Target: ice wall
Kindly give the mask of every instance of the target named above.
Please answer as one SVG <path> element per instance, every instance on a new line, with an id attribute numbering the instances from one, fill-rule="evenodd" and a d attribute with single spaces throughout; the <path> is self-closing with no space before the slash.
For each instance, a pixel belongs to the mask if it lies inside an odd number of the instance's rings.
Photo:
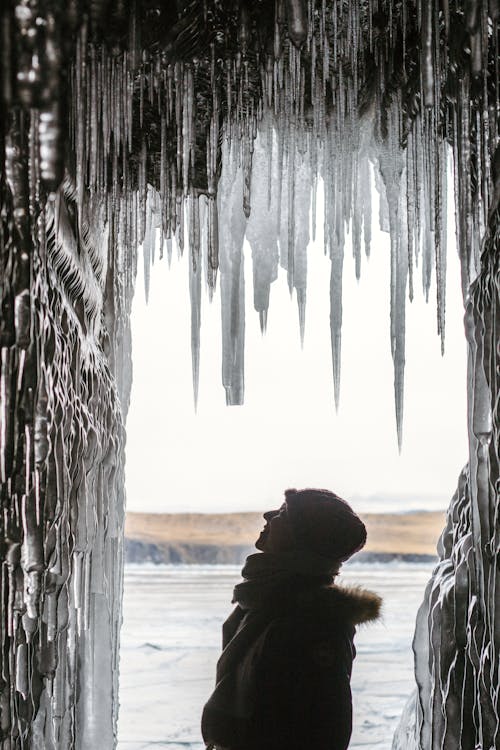
<path id="1" fill-rule="evenodd" d="M 485 239 L 480 274 L 471 287 L 467 303 L 465 320 L 468 345 L 468 416 L 470 461 L 461 474 L 447 514 L 447 523 L 438 545 L 439 562 L 428 585 L 417 619 L 414 644 L 417 691 L 410 700 L 394 739 L 393 750 L 452 748 L 460 750 L 479 747 L 492 750 L 500 745 L 500 709 L 498 695 L 500 660 L 499 656 L 500 636 L 499 622 L 500 608 L 498 555 L 500 546 L 499 493 L 499 455 L 500 435 L 499 402 L 500 381 L 498 364 L 500 297 L 500 205 L 500 173 L 497 173 L 497 190 Z"/>
<path id="2" fill-rule="evenodd" d="M 418 716 L 412 720 L 417 747 L 456 747 L 457 742 L 491 748 L 498 742 L 498 637 L 496 575 L 498 556 L 498 171 L 498 22 L 498 4 L 460 0 L 358 0 L 192 1 L 183 3 L 10 0 L 1 5 L 2 47 L 0 214 L 1 221 L 0 446 L 2 580 L 0 722 L 1 747 L 93 748 L 114 746 L 123 516 L 123 429 L 131 376 L 128 322 L 138 247 L 142 243 L 146 285 L 155 254 L 171 253 L 171 237 L 190 254 L 191 338 L 195 400 L 197 395 L 203 289 L 222 295 L 223 382 L 230 405 L 244 398 L 244 316 L 243 239 L 247 236 L 253 257 L 254 303 L 264 331 L 278 265 L 282 266 L 297 302 L 299 335 L 304 336 L 307 293 L 307 248 L 314 223 L 318 178 L 324 182 L 325 251 L 331 260 L 330 309 L 334 398 L 340 398 L 343 257 L 346 233 L 350 231 L 358 275 L 370 246 L 372 174 L 380 194 L 380 224 L 390 235 L 390 337 L 393 357 L 397 435 L 402 440 L 406 298 L 413 295 L 417 262 L 424 294 L 429 295 L 431 275 L 436 272 L 437 330 L 444 347 L 446 263 L 445 202 L 448 152 L 452 152 L 457 229 L 469 346 L 470 461 L 466 481 L 450 511 L 453 532 L 444 537 L 441 563 L 417 628 Z M 462 597 L 464 577 L 464 559 L 475 562 Z M 449 637 L 465 629 L 466 643 Z"/>
<path id="3" fill-rule="evenodd" d="M 2 186 L 5 211 L 2 215 L 2 299 L 0 409 L 1 539 L 2 549 L 1 586 L 2 607 L 0 633 L 2 651 L 0 708 L 2 748 L 32 748 L 113 747 L 118 675 L 118 635 L 121 619 L 123 508 L 123 423 L 119 392 L 111 368 L 109 353 L 113 348 L 105 328 L 104 293 L 107 276 L 107 237 L 99 235 L 101 205 L 84 206 L 78 223 L 74 184 L 67 175 L 57 193 L 45 204 L 40 201 L 35 180 L 24 180 L 24 167 L 32 128 L 25 113 L 13 116 L 6 145 L 7 161 L 6 179 Z"/>

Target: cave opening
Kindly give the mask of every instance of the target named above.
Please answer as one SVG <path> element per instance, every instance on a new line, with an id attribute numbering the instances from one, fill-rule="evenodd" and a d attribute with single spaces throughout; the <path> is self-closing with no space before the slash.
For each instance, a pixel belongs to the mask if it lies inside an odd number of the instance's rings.
<path id="1" fill-rule="evenodd" d="M 146 290 L 142 249 L 139 253 L 135 295 L 131 313 L 133 378 L 127 425 L 126 485 L 127 489 L 126 561 L 124 583 L 124 624 L 121 631 L 119 749 L 146 745 L 202 747 L 199 726 L 201 709 L 212 689 L 222 621 L 229 611 L 233 588 L 259 529 L 258 511 L 277 504 L 285 486 L 332 486 L 363 513 L 409 513 L 417 527 L 424 508 L 436 522 L 424 546 L 405 540 L 396 548 L 383 539 L 360 565 L 348 566 L 340 577 L 340 585 L 363 584 L 376 589 L 386 600 L 383 622 L 358 634 L 359 658 L 353 669 L 354 748 L 366 743 L 388 749 L 403 708 L 413 689 L 413 654 L 411 648 L 416 615 L 433 565 L 436 545 L 457 474 L 466 456 L 465 384 L 465 348 L 459 260 L 451 237 L 448 250 L 447 333 L 444 359 L 435 332 L 435 278 L 427 301 L 419 288 L 407 312 L 407 332 L 404 436 L 401 454 L 398 450 L 393 398 L 389 303 L 390 239 L 379 227 L 379 204 L 374 187 L 371 253 L 357 281 L 350 232 L 347 236 L 343 291 L 342 393 L 339 412 L 335 412 L 330 343 L 328 258 L 323 254 L 322 209 L 316 221 L 319 231 L 308 247 L 308 300 L 303 348 L 296 299 L 289 294 L 284 268 L 272 286 L 267 329 L 263 337 L 253 297 L 251 247 L 245 240 L 245 405 L 227 409 L 221 379 L 222 337 L 220 299 L 205 292 L 199 363 L 198 404 L 194 410 L 189 297 L 189 256 L 181 256 L 174 241 L 170 268 L 166 256 L 158 260 L 159 231 L 156 238 L 155 260 Z M 214 533 L 214 524 L 224 525 L 225 533 Z"/>

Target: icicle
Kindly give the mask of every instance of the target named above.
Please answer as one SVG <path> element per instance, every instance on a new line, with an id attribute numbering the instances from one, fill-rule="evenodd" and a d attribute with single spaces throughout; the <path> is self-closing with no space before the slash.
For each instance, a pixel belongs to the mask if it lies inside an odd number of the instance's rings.
<path id="1" fill-rule="evenodd" d="M 152 254 L 154 246 L 154 236 L 155 228 L 153 224 L 153 213 L 151 205 L 152 197 L 152 189 L 148 190 L 146 217 L 146 221 L 143 245 L 144 275 L 144 289 L 146 302 L 148 302 L 149 297 L 150 275 L 152 260 Z"/>
<path id="2" fill-rule="evenodd" d="M 358 171 L 358 164 L 354 164 L 353 183 L 352 189 L 355 202 L 353 209 L 352 230 L 352 235 L 353 255 L 355 262 L 355 271 L 356 279 L 359 281 L 361 273 L 361 243 L 362 221 L 362 211 L 363 203 L 361 186 Z"/>
<path id="3" fill-rule="evenodd" d="M 296 48 L 300 48 L 306 39 L 308 33 L 307 12 L 306 14 L 305 0 L 286 0 L 286 11 L 288 31 L 288 36 Z"/>
<path id="4" fill-rule="evenodd" d="M 202 266 L 200 259 L 200 225 L 204 226 L 205 204 L 204 199 L 200 199 L 201 205 L 199 205 L 198 198 L 193 198 L 191 202 L 190 217 L 190 242 L 192 254 L 192 259 L 189 265 L 189 288 L 191 307 L 191 350 L 194 405 L 196 411 L 198 402 L 200 351 L 201 307 L 201 288 Z"/>
<path id="5" fill-rule="evenodd" d="M 248 138 L 244 136 L 242 143 L 242 152 L 243 150 L 242 158 L 243 180 L 243 210 L 246 218 L 250 217 L 251 207 L 251 187 L 252 165 L 253 143 L 251 145 Z"/>
<path id="6" fill-rule="evenodd" d="M 208 253 L 209 269 L 211 273 L 210 280 L 210 287 L 213 291 L 215 287 L 215 276 L 219 263 L 219 235 L 217 202 L 214 198 L 210 198 L 208 204 Z"/>
<path id="7" fill-rule="evenodd" d="M 189 66 L 184 69 L 182 92 L 183 90 L 182 119 L 182 170 L 183 192 L 186 197 L 190 186 L 190 181 L 189 177 L 190 173 L 191 159 L 194 147 L 194 101 L 193 76 L 191 68 Z"/>
<path id="8" fill-rule="evenodd" d="M 446 223 L 447 201 L 447 163 L 445 146 L 438 145 L 436 149 L 437 153 L 436 194 L 437 192 L 436 205 L 435 232 L 436 238 L 436 267 L 437 327 L 438 334 L 441 338 L 441 350 L 444 355 L 445 335 L 445 313 L 446 291 L 446 240 L 447 230 Z"/>
<path id="9" fill-rule="evenodd" d="M 401 450 L 402 443 L 404 387 L 405 347 L 405 312 L 408 269 L 408 236 L 406 222 L 406 212 L 401 193 L 401 184 L 406 185 L 403 156 L 400 147 L 397 106 L 393 104 L 390 114 L 391 127 L 387 144 L 382 145 L 379 156 L 380 171 L 385 187 L 387 201 L 391 243 L 391 265 L 390 326 L 391 348 L 394 367 L 394 384 L 396 423 L 399 449 Z"/>
<path id="10" fill-rule="evenodd" d="M 244 387 L 244 340 L 245 322 L 243 244 L 246 222 L 241 202 L 243 187 L 243 174 L 241 166 L 237 165 L 234 150 L 237 146 L 233 142 L 232 149 L 224 139 L 223 150 L 223 169 L 219 185 L 220 222 L 219 231 L 220 274 L 222 321 L 223 359 L 222 365 L 223 383 L 226 390 L 226 400 L 228 405 L 238 405 L 243 403 Z"/>
<path id="11" fill-rule="evenodd" d="M 295 235 L 296 231 L 295 216 L 295 164 L 296 156 L 295 127 L 292 127 L 291 139 L 287 165 L 287 197 L 288 201 L 287 220 L 287 260 L 286 264 L 288 285 L 291 294 L 294 284 L 294 280 L 295 270 L 294 266 L 295 258 Z"/>
<path id="12" fill-rule="evenodd" d="M 331 266 L 330 289 L 330 320 L 331 342 L 333 372 L 334 392 L 334 398 L 336 411 L 338 411 L 340 400 L 341 356 L 342 303 L 342 282 L 343 260 L 344 251 L 342 246 L 336 244 L 332 247 Z"/>
<path id="13" fill-rule="evenodd" d="M 318 182 L 317 171 L 317 164 L 314 163 L 312 166 L 312 185 L 311 208 L 311 237 L 313 242 L 317 241 L 316 240 L 317 211 L 317 188 Z"/>
<path id="14" fill-rule="evenodd" d="M 254 302 L 254 308 L 259 313 L 261 329 L 264 333 L 266 326 L 271 284 L 278 276 L 278 250 L 277 197 L 278 193 L 277 182 L 279 178 L 276 159 L 270 159 L 269 148 L 276 148 L 270 123 L 263 123 L 255 142 L 253 159 L 251 193 L 253 197 L 253 207 L 246 226 L 246 234 L 252 253 Z M 271 184 L 271 189 L 266 191 L 266 183 Z M 270 129 L 266 135 L 266 128 Z"/>
<path id="15" fill-rule="evenodd" d="M 360 184 L 361 182 L 361 203 L 363 219 L 363 229 L 365 252 L 366 257 L 369 258 L 370 254 L 371 238 L 372 206 L 371 207 L 373 189 L 369 162 L 367 157 L 363 157 L 361 161 Z"/>
<path id="16" fill-rule="evenodd" d="M 379 227 L 382 232 L 390 233 L 389 218 L 389 211 L 385 188 L 381 182 L 379 173 L 376 170 L 375 175 L 375 184 L 379 197 Z"/>
<path id="17" fill-rule="evenodd" d="M 299 316 L 299 328 L 301 345 L 304 341 L 307 277 L 307 249 L 309 241 L 309 230 L 311 187 L 311 177 L 309 165 L 307 159 L 303 159 L 295 171 L 294 206 L 294 223 L 295 227 L 293 251 L 294 255 L 293 270 L 293 284 L 296 291 Z"/>
<path id="18" fill-rule="evenodd" d="M 429 122 L 428 112 L 424 112 L 422 119 L 418 119 L 415 124 L 417 131 L 415 139 L 415 169 L 418 180 L 415 193 L 415 213 L 420 231 L 420 242 L 422 261 L 422 287 L 426 301 L 428 301 L 431 283 L 432 273 L 435 257 L 434 220 L 434 189 L 433 174 L 431 164 L 432 157 L 429 153 L 429 142 L 427 136 L 429 129 L 428 120 Z"/>
<path id="19" fill-rule="evenodd" d="M 412 135 L 409 133 L 406 154 L 406 211 L 408 234 L 407 238 L 408 248 L 409 287 L 409 300 L 413 301 L 414 292 L 413 281 L 413 260 L 414 252 L 413 248 L 415 233 L 415 214 L 416 208 L 415 203 L 414 180 L 414 172 Z"/>

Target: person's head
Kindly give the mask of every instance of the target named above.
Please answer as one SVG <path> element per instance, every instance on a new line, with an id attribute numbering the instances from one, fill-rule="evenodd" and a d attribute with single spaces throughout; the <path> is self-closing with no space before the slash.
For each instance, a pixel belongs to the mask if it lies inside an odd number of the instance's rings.
<path id="1" fill-rule="evenodd" d="M 266 524 L 255 545 L 261 551 L 279 554 L 297 551 L 307 552 L 328 560 L 343 562 L 364 546 L 366 539 L 366 530 L 364 524 L 345 501 L 328 490 L 307 488 L 302 490 L 289 489 L 285 491 L 285 501 L 279 509 L 264 513 Z"/>

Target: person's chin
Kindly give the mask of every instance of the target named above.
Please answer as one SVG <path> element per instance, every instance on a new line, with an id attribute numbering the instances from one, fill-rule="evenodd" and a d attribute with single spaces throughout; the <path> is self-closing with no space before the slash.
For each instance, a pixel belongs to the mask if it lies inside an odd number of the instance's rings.
<path id="1" fill-rule="evenodd" d="M 263 550 L 263 546 L 265 543 L 265 537 L 264 533 L 261 533 L 254 546 L 259 550 L 261 551 Z"/>

